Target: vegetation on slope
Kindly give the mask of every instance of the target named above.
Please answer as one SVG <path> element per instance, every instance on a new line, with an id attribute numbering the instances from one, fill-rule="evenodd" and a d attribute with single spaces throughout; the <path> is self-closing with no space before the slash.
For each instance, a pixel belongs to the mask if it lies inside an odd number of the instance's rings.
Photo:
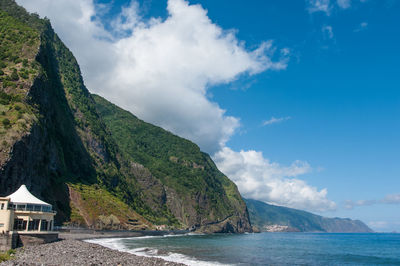
<path id="1" fill-rule="evenodd" d="M 210 220 L 222 220 L 231 215 L 235 214 L 235 211 L 241 209 L 244 213 L 246 208 L 236 187 L 228 178 L 219 171 L 209 156 L 201 151 L 198 146 L 167 131 L 143 121 L 99 96 L 93 95 L 99 112 L 110 130 L 121 151 L 129 158 L 145 166 L 158 179 L 167 187 L 173 188 L 178 195 L 194 204 L 197 212 Z M 190 213 L 183 213 L 183 217 Z"/>
<path id="2" fill-rule="evenodd" d="M 348 219 L 334 218 L 327 218 L 304 211 L 295 209 L 272 205 L 260 201 L 249 199 L 245 199 L 249 212 L 250 217 L 252 224 L 256 226 L 261 230 L 267 226 L 274 225 L 278 225 L 287 226 L 302 232 L 371 232 L 373 231 L 360 221 L 356 221 Z"/>
<path id="3" fill-rule="evenodd" d="M 27 93 L 40 68 L 35 60 L 35 56 L 39 47 L 39 32 L 9 15 L 6 12 L 0 11 L 0 135 L 1 139 L 0 148 L 0 163 L 2 163 L 7 159 L 6 155 L 16 140 L 28 132 L 35 118 L 35 108 L 27 103 Z"/>
<path id="4" fill-rule="evenodd" d="M 92 185 L 76 184 L 68 184 L 71 198 L 71 215 L 69 224 L 76 226 L 83 226 L 87 225 L 93 228 L 100 229 L 125 229 L 140 230 L 151 229 L 152 225 L 141 216 L 134 211 L 125 203 L 109 192 L 103 189 L 97 184 Z"/>
<path id="5" fill-rule="evenodd" d="M 3 123 L 7 134 L 13 129 L 13 119 L 14 110 L 21 112 L 31 109 L 33 125 L 25 130 L 28 135 L 13 135 L 13 143 L 7 144 L 8 150 L 2 150 L 7 157 L 0 162 L 3 167 L 0 181 L 3 193 L 9 193 L 22 182 L 26 182 L 34 192 L 53 204 L 58 212 L 56 218 L 58 222 L 68 220 L 71 214 L 66 183 L 85 184 L 98 184 L 104 189 L 109 191 L 138 211 L 151 217 L 155 215 L 150 207 L 145 205 L 135 183 L 135 179 L 126 173 L 131 170 L 128 162 L 118 156 L 118 151 L 105 126 L 96 111 L 93 100 L 84 85 L 78 64 L 72 54 L 54 32 L 48 20 L 42 20 L 36 15 L 30 15 L 12 0 L 0 0 L 0 6 L 3 21 L 2 30 L 10 35 L 2 48 L 5 52 L 4 59 L 8 67 L 18 69 L 24 67 L 33 74 L 26 80 L 22 77 L 13 81 L 15 85 L 5 86 L 1 95 L 9 101 L 5 104 L 13 105 L 13 109 L 3 104 L 2 109 L 6 109 L 7 120 Z M 20 91 L 20 82 L 25 82 L 24 87 Z M 21 101 L 20 106 L 14 107 L 16 101 Z M 9 153 L 14 145 L 13 154 Z M 18 98 L 13 95 L 24 95 Z M 7 138 L 2 137 L 4 144 Z M 31 48 L 32 43 L 37 46 Z M 5 74 L 9 72 L 7 67 Z M 2 81 L 8 81 L 7 77 Z"/>
<path id="6" fill-rule="evenodd" d="M 49 21 L 34 14 L 29 14 L 12 0 L 0 0 L 2 39 L 2 67 L 0 115 L 4 116 L 0 132 L 3 141 L 22 117 L 28 122 L 24 133 L 12 135 L 13 143 L 7 143 L 8 149 L 0 153 L 6 155 L 0 163 L 0 190 L 3 195 L 11 193 L 22 183 L 26 183 L 32 192 L 52 204 L 57 211 L 56 222 L 84 223 L 95 228 L 99 218 L 103 226 L 109 223 L 113 225 L 136 219 L 143 225 L 152 226 L 148 221 L 155 224 L 166 224 L 176 227 L 213 224 L 213 229 L 218 230 L 218 223 L 223 222 L 228 231 L 250 230 L 246 207 L 233 183 L 218 171 L 211 159 L 194 144 L 144 122 L 139 123 L 130 117 L 125 121 L 134 125 L 116 125 L 109 123 L 111 117 L 102 112 L 84 85 L 79 67 L 73 55 L 53 31 Z M 140 130 L 132 132 L 132 126 Z M 118 209 L 124 210 L 125 217 Z M 122 109 L 114 109 L 121 114 Z M 108 200 L 96 199 L 100 196 Z"/>

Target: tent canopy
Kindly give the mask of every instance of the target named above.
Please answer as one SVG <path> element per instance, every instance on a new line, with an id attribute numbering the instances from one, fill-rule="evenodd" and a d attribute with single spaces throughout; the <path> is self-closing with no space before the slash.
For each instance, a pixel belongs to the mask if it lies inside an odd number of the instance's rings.
<path id="1" fill-rule="evenodd" d="M 10 202 L 18 204 L 31 204 L 44 205 L 51 206 L 51 205 L 37 198 L 29 192 L 26 186 L 25 185 L 21 185 L 21 187 L 16 191 L 10 195 L 5 198 L 10 198 Z"/>

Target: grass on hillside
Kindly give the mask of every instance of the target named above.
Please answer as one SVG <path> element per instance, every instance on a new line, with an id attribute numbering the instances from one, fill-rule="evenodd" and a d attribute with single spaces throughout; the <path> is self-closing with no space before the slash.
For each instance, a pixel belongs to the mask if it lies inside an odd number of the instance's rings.
<path id="1" fill-rule="evenodd" d="M 72 191 L 71 207 L 71 224 L 76 225 L 85 225 L 87 220 L 89 226 L 99 229 L 109 226 L 103 221 L 112 217 L 119 222 L 121 228 L 118 228 L 116 223 L 113 224 L 117 227 L 106 229 L 120 229 L 124 228 L 135 229 L 151 229 L 152 225 L 141 216 L 134 211 L 126 204 L 116 197 L 96 184 L 92 185 L 76 184 L 68 184 L 68 185 Z"/>

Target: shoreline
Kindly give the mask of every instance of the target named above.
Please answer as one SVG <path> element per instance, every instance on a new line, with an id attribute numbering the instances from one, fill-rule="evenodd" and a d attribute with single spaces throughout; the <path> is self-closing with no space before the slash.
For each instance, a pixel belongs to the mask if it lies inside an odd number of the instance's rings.
<path id="1" fill-rule="evenodd" d="M 167 261 L 161 258 L 140 256 L 130 253 L 109 248 L 102 245 L 88 242 L 84 240 L 107 238 L 139 237 L 152 234 L 136 232 L 117 232 L 113 233 L 107 232 L 108 233 L 94 234 L 60 233 L 60 240 L 55 242 L 40 245 L 17 248 L 13 259 L 0 263 L 0 265 L 169 265 L 173 266 L 178 265 L 186 265 L 184 264 Z M 155 234 L 158 235 L 165 235 L 163 234 Z"/>

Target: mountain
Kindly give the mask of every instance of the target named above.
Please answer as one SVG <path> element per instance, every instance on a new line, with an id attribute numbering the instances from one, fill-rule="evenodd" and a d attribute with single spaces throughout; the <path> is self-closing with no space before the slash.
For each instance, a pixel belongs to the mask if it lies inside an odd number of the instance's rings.
<path id="1" fill-rule="evenodd" d="M 358 220 L 345 219 L 341 218 L 328 218 L 313 214 L 305 211 L 267 204 L 263 202 L 251 199 L 244 199 L 248 208 L 249 213 L 252 224 L 258 227 L 262 231 L 287 231 L 310 232 L 354 233 L 374 232 L 362 222 Z"/>
<path id="2" fill-rule="evenodd" d="M 205 232 L 251 232 L 251 227 L 246 206 L 235 185 L 217 169 L 210 157 L 199 149 L 197 145 L 150 124 L 144 122 L 100 97 L 89 93 L 83 82 L 79 66 L 73 55 L 53 30 L 49 21 L 28 13 L 12 0 L 0 0 L 0 192 L 2 196 L 9 195 L 23 183 L 38 197 L 52 204 L 57 212 L 56 223 L 78 225 L 101 229 L 153 229 L 158 226 L 170 228 L 193 228 Z"/>

